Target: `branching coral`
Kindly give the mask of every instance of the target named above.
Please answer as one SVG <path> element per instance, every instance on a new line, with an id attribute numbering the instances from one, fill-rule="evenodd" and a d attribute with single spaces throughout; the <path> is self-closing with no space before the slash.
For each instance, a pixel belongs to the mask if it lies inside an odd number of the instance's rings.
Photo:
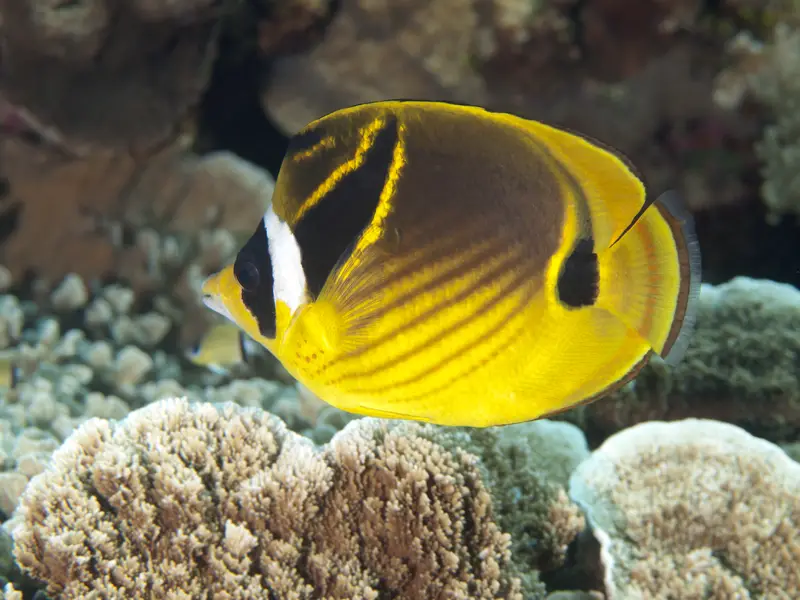
<path id="1" fill-rule="evenodd" d="M 15 556 L 24 570 L 49 583 L 48 591 L 62 598 L 78 598 L 94 592 L 109 598 L 252 598 L 267 595 L 283 598 L 377 598 L 389 593 L 395 598 L 522 598 L 522 583 L 512 575 L 509 537 L 493 521 L 492 502 L 471 454 L 447 450 L 432 439 L 434 428 L 411 424 L 388 425 L 372 418 L 352 422 L 320 451 L 306 439 L 288 431 L 281 421 L 266 413 L 233 406 L 191 405 L 182 399 L 170 399 L 145 407 L 118 424 L 92 419 L 75 432 L 54 456 L 51 468 L 30 483 L 16 517 Z"/>
<path id="2" fill-rule="evenodd" d="M 651 422 L 637 425 L 608 439 L 572 476 L 569 494 L 584 507 L 601 546 L 606 573 L 606 591 L 609 599 L 639 599 L 678 598 L 689 600 L 724 598 L 796 598 L 800 585 L 800 466 L 775 445 L 754 437 L 734 426 L 710 420 L 689 420 L 671 423 Z"/>
<path id="3" fill-rule="evenodd" d="M 555 569 L 563 564 L 568 546 L 585 527 L 584 518 L 576 506 L 569 500 L 565 491 L 570 474 L 589 453 L 584 436 L 577 427 L 566 423 L 541 420 L 504 427 L 472 430 L 440 431 L 438 439 L 467 449 L 479 457 L 495 501 L 500 525 L 512 535 L 512 551 L 516 561 L 543 571 Z"/>

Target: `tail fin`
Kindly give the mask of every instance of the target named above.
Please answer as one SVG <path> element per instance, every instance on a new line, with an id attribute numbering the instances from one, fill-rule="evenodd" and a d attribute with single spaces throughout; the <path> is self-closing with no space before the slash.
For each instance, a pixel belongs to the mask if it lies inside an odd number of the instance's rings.
<path id="1" fill-rule="evenodd" d="M 644 338 L 656 353 L 670 364 L 677 364 L 685 354 L 694 328 L 701 277 L 700 252 L 692 217 L 675 192 L 665 192 L 650 206 L 646 204 L 632 222 L 609 248 L 599 254 L 600 290 L 597 305 L 609 311 Z"/>

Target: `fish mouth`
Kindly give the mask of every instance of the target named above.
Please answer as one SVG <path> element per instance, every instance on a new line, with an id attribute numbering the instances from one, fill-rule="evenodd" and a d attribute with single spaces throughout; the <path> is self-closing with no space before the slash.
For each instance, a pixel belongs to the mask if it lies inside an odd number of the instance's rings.
<path id="1" fill-rule="evenodd" d="M 221 294 L 219 292 L 219 273 L 206 278 L 201 287 L 202 301 L 205 306 L 216 313 L 232 321 L 233 318 L 225 304 Z"/>

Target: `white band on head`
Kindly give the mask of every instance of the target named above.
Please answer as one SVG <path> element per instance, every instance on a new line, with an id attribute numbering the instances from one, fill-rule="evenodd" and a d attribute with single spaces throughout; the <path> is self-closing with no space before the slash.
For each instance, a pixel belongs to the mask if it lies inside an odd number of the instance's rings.
<path id="1" fill-rule="evenodd" d="M 275 300 L 281 300 L 289 307 L 292 314 L 302 305 L 306 302 L 306 281 L 301 258 L 301 251 L 296 239 L 287 223 L 281 220 L 270 206 L 264 216 L 263 221 L 266 232 L 272 266 L 274 283 L 273 289 Z"/>

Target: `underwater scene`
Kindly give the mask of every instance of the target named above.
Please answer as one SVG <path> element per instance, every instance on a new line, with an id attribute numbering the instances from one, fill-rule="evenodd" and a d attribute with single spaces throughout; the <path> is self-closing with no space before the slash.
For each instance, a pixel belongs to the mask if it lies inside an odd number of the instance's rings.
<path id="1" fill-rule="evenodd" d="M 147 599 L 182 600 L 800 600 L 800 2 L 792 0 L 0 0 L 0 600 Z"/>

